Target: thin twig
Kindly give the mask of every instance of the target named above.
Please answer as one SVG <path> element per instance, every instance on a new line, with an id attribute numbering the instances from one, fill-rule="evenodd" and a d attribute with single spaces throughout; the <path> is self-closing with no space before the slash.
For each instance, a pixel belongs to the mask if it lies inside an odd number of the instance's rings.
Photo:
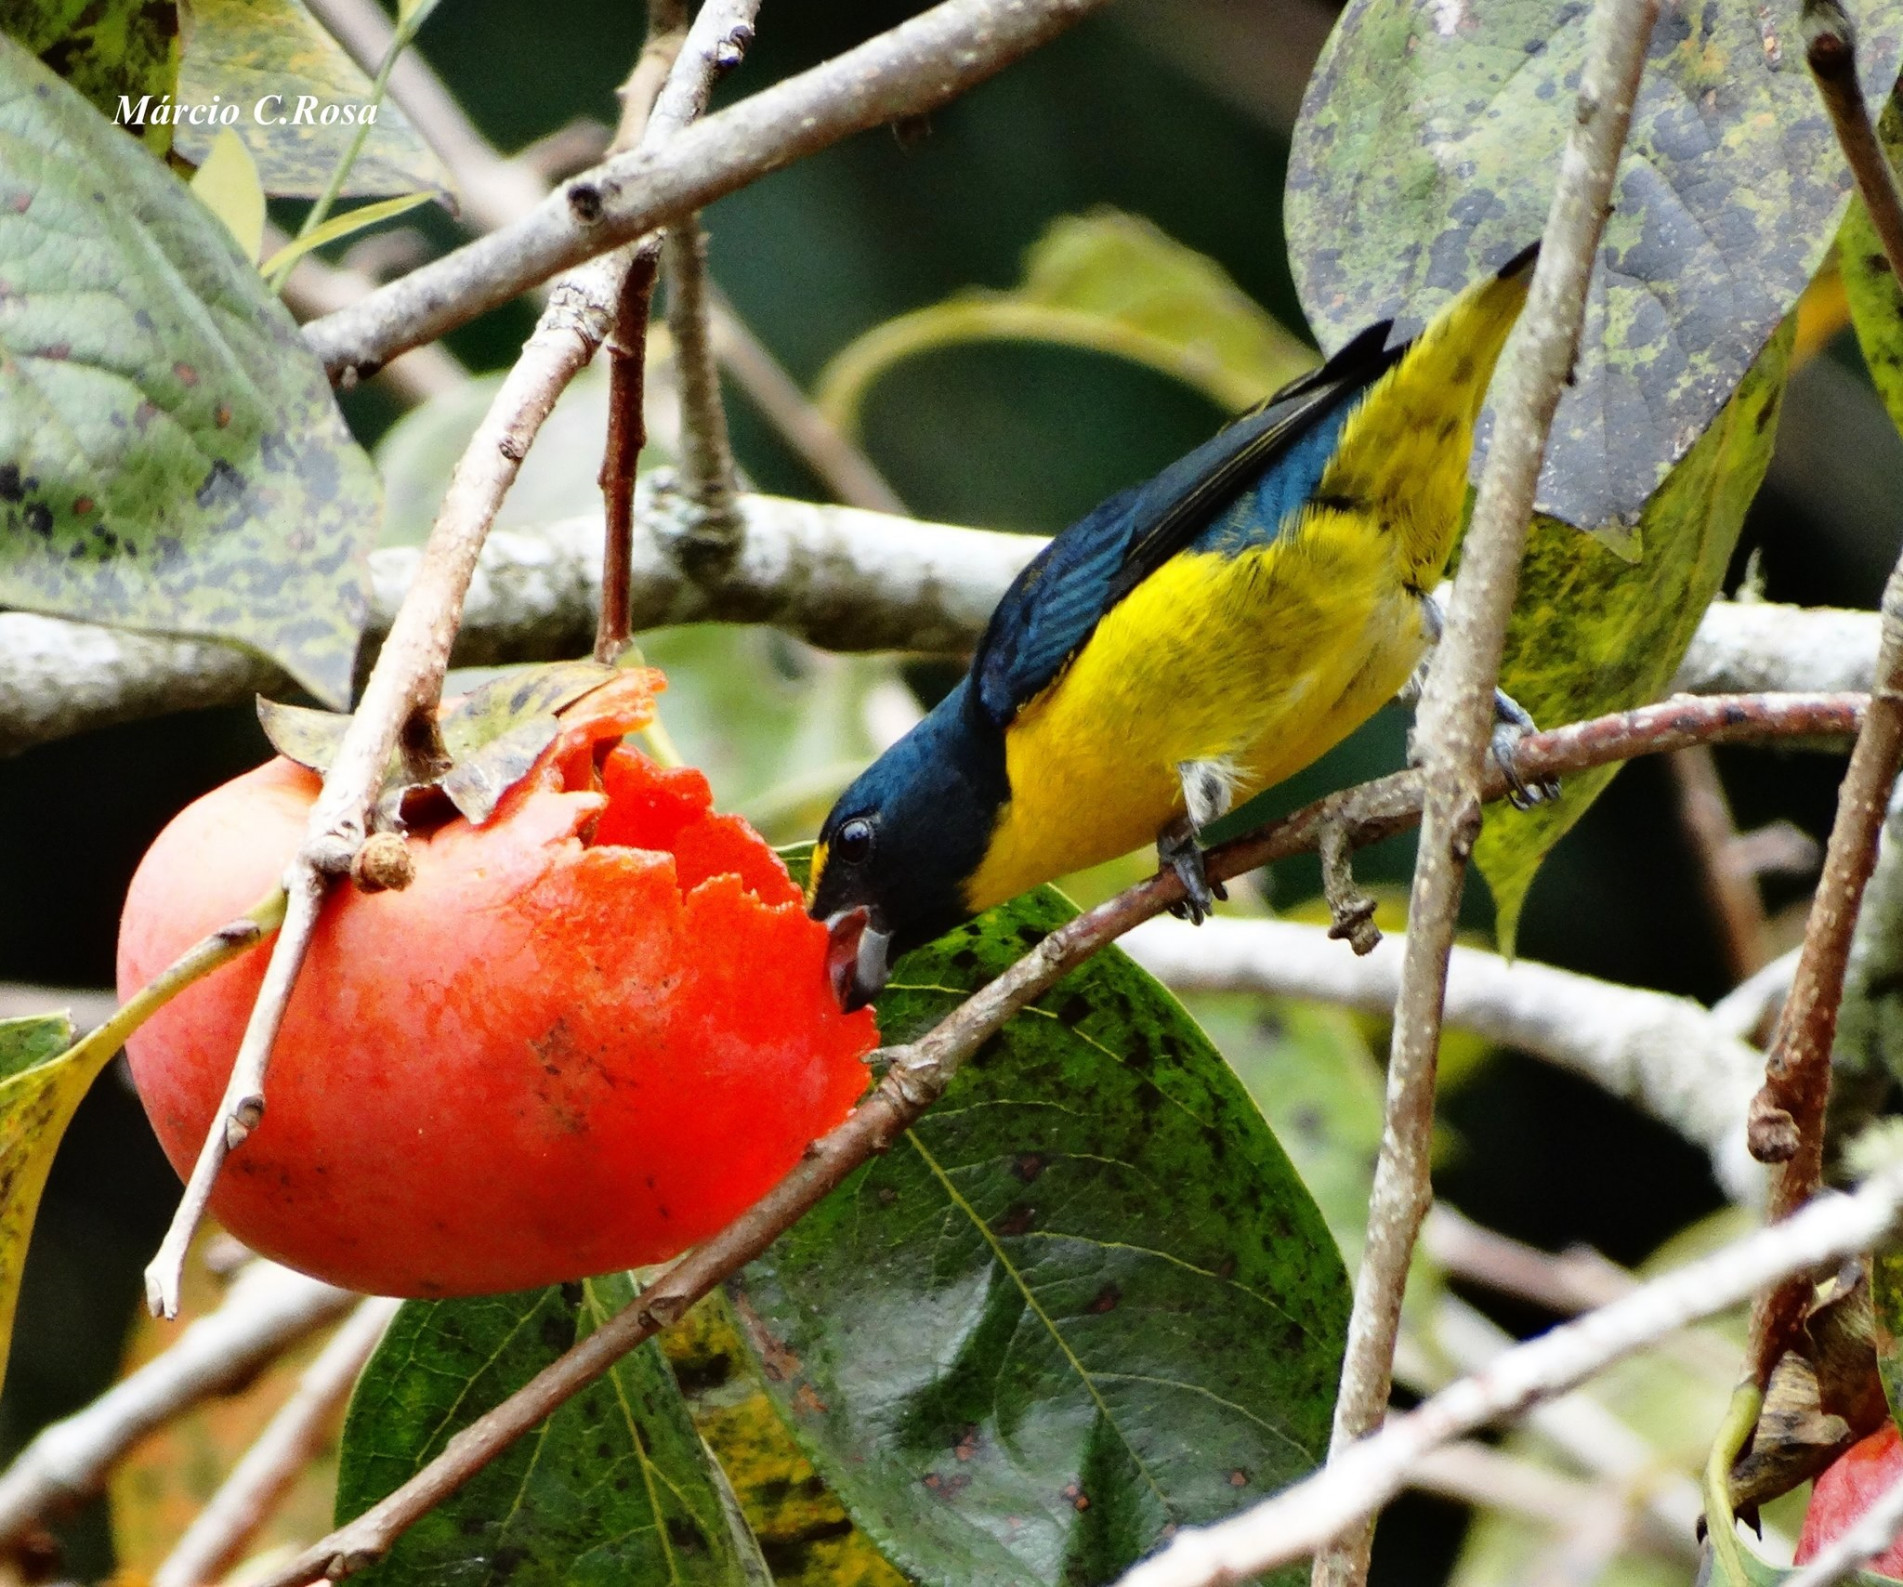
<path id="1" fill-rule="evenodd" d="M 1437 1204 L 1423 1224 L 1421 1244 L 1434 1263 L 1450 1275 L 1535 1304 L 1560 1316 L 1572 1316 L 1618 1300 L 1638 1287 L 1640 1280 L 1588 1247 L 1553 1254 L 1485 1227 L 1445 1204 Z"/>
<path id="2" fill-rule="evenodd" d="M 1478 1441 L 1460 1440 L 1430 1451 L 1410 1473 L 1409 1486 L 1487 1511 L 1504 1513 L 1555 1528 L 1568 1527 L 1597 1490 L 1585 1482 L 1502 1452 Z"/>
<path id="3" fill-rule="evenodd" d="M 1739 835 L 1712 751 L 1703 746 L 1676 753 L 1665 761 L 1675 786 L 1681 823 L 1690 838 L 1698 864 L 1701 885 L 1720 930 L 1731 979 L 1742 982 L 1768 961 L 1767 940 L 1768 917 L 1754 872 L 1739 864 Z"/>
<path id="4" fill-rule="evenodd" d="M 1787 1216 L 1813 1195 L 1821 1180 L 1832 1049 L 1852 938 L 1865 887 L 1874 866 L 1886 803 L 1903 761 L 1903 558 L 1886 582 L 1880 610 L 1882 622 L 1872 701 L 1845 774 L 1793 984 L 1768 1058 L 1764 1088 L 1753 1102 L 1750 1139 L 1755 1156 L 1776 1165 L 1767 1211 L 1774 1218 Z M 1854 29 L 1836 0 L 1805 0 L 1803 19 L 1808 62 L 1893 269 L 1903 278 L 1903 195 L 1878 143 L 1856 74 Z M 1800 1277 L 1760 1300 L 1752 1315 L 1748 1368 L 1758 1387 L 1766 1387 L 1779 1358 L 1793 1342 L 1809 1287 Z"/>
<path id="5" fill-rule="evenodd" d="M 1455 946 L 1450 957 L 1443 1021 L 1579 1074 L 1666 1123 L 1709 1154 L 1719 1182 L 1734 1199 L 1754 1201 L 1763 1195 L 1763 1172 L 1744 1148 L 1746 1108 L 1761 1072 L 1762 1055 L 1689 998 L 1612 983 L 1524 959 L 1512 961 L 1478 948 Z M 1401 980 L 1405 939 L 1386 938 L 1365 958 L 1343 953 L 1327 928 L 1293 921 L 1218 918 L 1197 929 L 1167 918 L 1150 921 L 1131 933 L 1123 944 L 1136 960 L 1178 991 L 1246 991 L 1327 1000 L 1378 1015 L 1391 1012 Z"/>
<path id="6" fill-rule="evenodd" d="M 175 1316 L 184 1255 L 227 1155 L 263 1121 L 265 1079 L 275 1037 L 306 954 L 329 879 L 346 873 L 368 832 L 372 802 L 398 745 L 421 773 L 441 766 L 434 714 L 463 602 L 489 527 L 536 434 L 569 381 L 589 362 L 610 327 L 619 285 L 611 261 L 594 261 L 560 282 L 457 465 L 418 568 L 309 816 L 303 841 L 284 874 L 289 906 L 220 1105 L 165 1239 L 146 1272 L 147 1303 L 157 1315 Z M 706 103 L 707 77 L 715 68 L 715 40 L 702 52 L 684 48 L 656 103 L 649 131 L 670 137 Z"/>
<path id="7" fill-rule="evenodd" d="M 359 1374 L 402 1302 L 376 1296 L 362 1300 L 301 1376 L 296 1387 L 152 1575 L 152 1587 L 195 1587 L 214 1580 L 236 1560 L 331 1433 L 335 1421 Z"/>
<path id="8" fill-rule="evenodd" d="M 593 654 L 604 666 L 615 663 L 631 641 L 630 590 L 634 537 L 634 496 L 639 457 L 647 441 L 645 415 L 647 330 L 658 259 L 658 237 L 629 245 L 598 262 L 601 288 L 613 290 L 613 323 L 605 344 L 609 376 L 608 420 L 598 484 L 603 496 L 604 540 L 601 564 L 601 595 Z M 687 42 L 687 9 L 677 0 L 650 0 L 647 36 L 639 59 L 620 91 L 622 110 L 610 151 L 618 153 L 641 145 L 663 83 Z"/>
<path id="9" fill-rule="evenodd" d="M 738 387 L 841 503 L 903 515 L 905 506 L 873 466 L 812 403 L 715 286 L 709 290 L 715 353 Z M 489 144 L 413 46 L 402 55 L 390 79 L 390 95 L 451 172 L 461 197 L 461 218 L 476 232 L 491 232 L 523 218 L 546 197 L 551 183 L 541 175 L 536 145 L 506 159 Z M 393 31 L 388 18 L 372 0 L 316 0 L 312 8 L 366 70 L 373 71 L 385 53 Z M 653 75 L 646 52 L 623 95 L 639 100 L 642 74 Z M 330 312 L 362 297 L 375 284 L 367 283 L 362 290 L 336 296 L 316 312 Z M 674 4 L 667 15 L 668 26 L 685 36 L 685 6 Z M 600 144 L 582 164 L 595 165 L 603 156 Z M 609 153 L 631 146 L 617 136 Z M 651 15 L 649 51 L 657 43 Z M 289 290 L 300 287 L 294 275 Z"/>
<path id="10" fill-rule="evenodd" d="M 206 1399 L 253 1378 L 270 1361 L 350 1309 L 357 1296 L 268 1262 L 256 1261 L 243 1270 L 217 1310 L 193 1323 L 163 1352 L 80 1411 L 43 1429 L 0 1476 L 0 1547 L 11 1545 L 40 1521 L 101 1491 L 113 1466 L 145 1437 Z"/>
<path id="11" fill-rule="evenodd" d="M 1426 800 L 1409 910 L 1409 927 L 1389 1058 L 1386 1118 L 1334 1420 L 1331 1460 L 1380 1425 L 1387 1408 L 1403 1293 L 1416 1231 L 1431 1201 L 1429 1158 L 1437 1055 L 1448 958 L 1480 812 L 1479 781 L 1490 744 L 1495 686 L 1547 436 L 1580 342 L 1588 285 L 1656 13 L 1656 0 L 1598 0 L 1588 23 L 1588 41 L 1577 104 L 1525 310 L 1503 354 L 1494 384 L 1496 420 L 1441 641 L 1417 710 L 1417 735 Z M 1365 1529 L 1315 1562 L 1315 1587 L 1347 1587 L 1365 1580 L 1372 1533 Z"/>
<path id="12" fill-rule="evenodd" d="M 748 326 L 717 286 L 710 283 L 710 309 L 715 348 L 721 364 L 750 402 L 776 429 L 836 500 L 856 508 L 909 517 L 905 503 L 870 460 L 821 412 Z"/>
<path id="13" fill-rule="evenodd" d="M 744 522 L 737 510 L 737 482 L 710 325 L 710 295 L 707 275 L 706 236 L 697 213 L 670 226 L 664 251 L 668 293 L 667 320 L 674 345 L 681 410 L 681 484 L 692 514 L 674 548 L 691 575 L 715 581 L 736 558 L 743 540 Z"/>
<path id="14" fill-rule="evenodd" d="M 539 281 L 712 203 L 715 199 L 856 132 L 937 109 L 1098 9 L 1106 0 L 944 0 L 941 4 L 805 73 L 782 81 L 703 121 L 659 150 L 625 154 L 571 180 L 528 216 L 386 286 L 364 302 L 304 328 L 307 341 L 336 380 L 349 368 L 364 376 L 405 348 L 431 340 L 516 296 Z"/>
<path id="15" fill-rule="evenodd" d="M 376 1561 L 409 1524 L 453 1492 L 505 1448 L 759 1253 L 868 1158 L 885 1150 L 941 1093 L 960 1064 L 1019 1011 L 1109 942 L 1183 897 L 1175 872 L 1166 870 L 1062 926 L 915 1042 L 886 1052 L 886 1075 L 846 1122 L 814 1143 L 789 1175 L 727 1227 L 674 1264 L 638 1299 L 503 1403 L 454 1436 L 436 1460 L 370 1510 L 306 1551 L 255 1587 L 295 1587 L 325 1574 L 348 1575 Z M 1556 775 L 1643 751 L 1677 747 L 1687 731 L 1735 732 L 1776 722 L 1812 733 L 1833 722 L 1840 731 L 1858 715 L 1854 696 L 1807 700 L 1801 707 L 1681 700 L 1526 738 L 1519 747 L 1519 767 L 1528 776 Z M 1335 823 L 1360 843 L 1391 835 L 1418 817 L 1419 775 L 1405 772 L 1324 800 L 1206 855 L 1209 877 L 1226 880 L 1280 857 L 1314 848 L 1323 824 Z M 1506 792 L 1505 776 L 1494 767 L 1483 784 L 1484 797 L 1497 798 Z"/>
<path id="16" fill-rule="evenodd" d="M 480 134 L 456 100 L 413 46 L 399 57 L 389 78 L 388 93 L 421 137 L 441 159 L 456 184 L 462 217 L 479 230 L 493 230 L 529 211 L 546 196 L 547 185 L 530 166 L 501 156 Z M 310 0 L 311 9 L 366 72 L 374 72 L 387 54 L 395 31 L 389 16 L 372 0 Z"/>
<path id="17" fill-rule="evenodd" d="M 598 482 L 603 496 L 604 533 L 599 612 L 593 651 L 596 661 L 612 666 L 627 648 L 633 632 L 631 593 L 635 542 L 635 494 L 639 456 L 646 444 L 646 330 L 657 270 L 657 260 L 652 250 L 637 249 L 624 277 L 616 311 L 616 327 L 606 343 L 609 373 L 608 424 Z"/>
<path id="18" fill-rule="evenodd" d="M 1163 1550 L 1124 1576 L 1124 1587 L 1206 1587 L 1239 1582 L 1313 1551 L 1359 1523 L 1398 1491 L 1424 1452 L 1572 1388 L 1603 1369 L 1689 1324 L 1729 1308 L 1785 1276 L 1867 1249 L 1893 1232 L 1903 1203 L 1903 1169 L 1890 1167 L 1875 1175 L 1854 1195 L 1821 1200 L 1780 1224 L 1765 1228 L 1645 1285 L 1628 1297 L 1509 1350 L 1477 1374 L 1463 1379 L 1348 1449 L 1319 1473 L 1224 1522 L 1180 1532 Z"/>

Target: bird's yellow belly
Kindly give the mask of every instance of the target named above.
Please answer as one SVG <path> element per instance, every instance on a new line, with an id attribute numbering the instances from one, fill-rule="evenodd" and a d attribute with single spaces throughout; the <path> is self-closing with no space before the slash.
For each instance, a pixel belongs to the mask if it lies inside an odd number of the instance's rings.
<path id="1" fill-rule="evenodd" d="M 1006 736 L 1010 793 L 985 860 L 967 883 L 968 907 L 982 910 L 1040 883 L 1147 845 L 1186 808 L 1176 766 L 1189 760 L 1225 763 L 1238 802 L 1310 765 L 1396 693 L 1424 652 L 1419 600 L 1403 587 L 1388 535 L 1349 515 L 1310 514 L 1300 532 L 1238 557 L 1186 553 L 1173 558 L 1113 608 L 1059 680 L 1021 710 Z"/>

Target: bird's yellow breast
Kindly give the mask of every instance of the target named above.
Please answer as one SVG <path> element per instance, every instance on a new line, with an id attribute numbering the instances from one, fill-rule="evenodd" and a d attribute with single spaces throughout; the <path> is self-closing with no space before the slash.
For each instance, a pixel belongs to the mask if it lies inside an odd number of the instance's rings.
<path id="1" fill-rule="evenodd" d="M 1085 648 L 1052 686 L 1020 711 L 1005 740 L 1011 793 L 984 861 L 967 883 L 969 907 L 984 909 L 1054 876 L 1089 866 L 1147 844 L 1185 808 L 1176 765 L 1191 760 L 1227 763 L 1237 803 L 1311 763 L 1364 721 L 1404 684 L 1424 649 L 1419 602 L 1402 587 L 1391 542 L 1344 512 L 1311 511 L 1298 532 L 1237 557 L 1187 552 L 1169 561 L 1108 613 Z"/>

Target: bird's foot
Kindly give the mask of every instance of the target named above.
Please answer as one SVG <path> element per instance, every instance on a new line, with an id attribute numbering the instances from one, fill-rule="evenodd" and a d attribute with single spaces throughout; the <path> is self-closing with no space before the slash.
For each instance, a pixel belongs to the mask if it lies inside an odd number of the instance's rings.
<path id="1" fill-rule="evenodd" d="M 1518 810 L 1526 811 L 1557 799 L 1562 790 L 1557 777 L 1524 778 L 1517 768 L 1517 747 L 1520 740 L 1538 729 L 1531 715 L 1504 691 L 1496 689 L 1494 708 L 1496 723 L 1491 740 L 1492 754 L 1509 784 L 1509 802 Z"/>
<path id="2" fill-rule="evenodd" d="M 1195 829 L 1186 818 L 1179 818 L 1158 834 L 1157 849 L 1160 865 L 1173 871 L 1184 888 L 1185 898 L 1170 907 L 1170 913 L 1198 925 L 1212 913 L 1214 901 L 1226 900 L 1228 894 L 1222 883 L 1210 881 L 1207 876 L 1203 851 L 1196 840 Z"/>
<path id="3" fill-rule="evenodd" d="M 1348 941 L 1358 957 L 1371 953 L 1381 940 L 1382 934 L 1374 921 L 1376 901 L 1359 889 L 1352 874 L 1351 851 L 1346 829 L 1339 821 L 1325 821 L 1319 830 L 1324 892 L 1332 918 L 1328 933 L 1331 938 Z"/>

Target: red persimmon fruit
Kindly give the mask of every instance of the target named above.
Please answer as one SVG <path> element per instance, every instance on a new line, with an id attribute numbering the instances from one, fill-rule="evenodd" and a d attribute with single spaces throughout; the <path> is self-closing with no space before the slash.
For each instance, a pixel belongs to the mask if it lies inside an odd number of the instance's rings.
<path id="1" fill-rule="evenodd" d="M 843 1120 L 867 1084 L 862 1058 L 877 1038 L 868 1015 L 842 1015 L 828 987 L 825 928 L 805 917 L 799 890 L 765 842 L 738 818 L 714 813 L 700 772 L 661 768 L 618 739 L 651 717 L 654 674 L 626 673 L 568 710 L 557 738 L 481 827 L 459 817 L 409 837 L 415 880 L 404 890 L 368 894 L 340 885 L 328 897 L 273 1054 L 263 1123 L 223 1167 L 211 1212 L 254 1250 L 345 1287 L 393 1295 L 442 1296 L 518 1289 L 661 1261 L 720 1228 L 790 1170 L 809 1141 Z M 126 995 L 266 893 L 300 840 L 319 778 L 279 758 L 215 790 L 183 811 L 152 844 L 132 883 L 121 923 L 117 983 Z M 187 988 L 128 1043 L 134 1079 L 166 1154 L 187 1175 L 218 1107 L 266 962 L 262 948 Z"/>
<path id="2" fill-rule="evenodd" d="M 1854 1445 L 1816 1478 L 1794 1558 L 1797 1564 L 1804 1564 L 1849 1529 L 1879 1497 L 1903 1478 L 1903 1441 L 1894 1422 L 1889 1422 Z M 1895 1542 L 1861 1569 L 1877 1576 L 1903 1579 L 1903 1542 Z"/>

